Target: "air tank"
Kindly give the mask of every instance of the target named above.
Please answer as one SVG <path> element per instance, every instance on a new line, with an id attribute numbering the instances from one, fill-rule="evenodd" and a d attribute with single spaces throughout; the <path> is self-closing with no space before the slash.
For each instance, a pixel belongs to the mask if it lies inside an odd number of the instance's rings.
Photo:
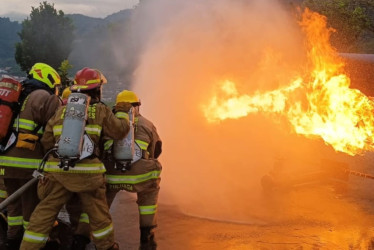
<path id="1" fill-rule="evenodd" d="M 113 155 L 114 157 L 117 161 L 130 162 L 133 160 L 134 154 L 134 108 L 131 108 L 128 113 L 129 118 L 129 122 L 130 128 L 129 132 L 125 138 L 121 140 L 114 140 L 113 145 Z"/>
<path id="2" fill-rule="evenodd" d="M 9 129 L 13 120 L 14 116 L 14 112 L 17 112 L 13 106 L 17 103 L 21 92 L 21 84 L 13 78 L 7 77 L 3 77 L 0 81 L 0 137 L 0 141 L 8 135 Z"/>
<path id="3" fill-rule="evenodd" d="M 82 149 L 84 135 L 87 116 L 88 107 L 90 102 L 90 98 L 88 95 L 81 93 L 73 93 L 69 95 L 62 127 L 62 132 L 58 143 L 58 147 L 57 152 L 60 158 L 65 159 L 79 159 Z"/>

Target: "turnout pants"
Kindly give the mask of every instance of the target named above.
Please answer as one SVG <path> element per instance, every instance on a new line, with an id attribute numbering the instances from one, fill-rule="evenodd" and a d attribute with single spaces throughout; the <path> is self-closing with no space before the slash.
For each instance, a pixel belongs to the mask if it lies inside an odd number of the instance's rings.
<path id="1" fill-rule="evenodd" d="M 159 189 L 158 184 L 159 180 L 155 181 L 154 179 L 153 184 L 146 183 L 153 187 L 137 193 L 137 201 L 139 213 L 139 223 L 140 227 L 153 227 L 157 226 L 157 204 Z M 110 189 L 110 187 L 107 187 L 107 196 L 108 206 L 110 207 L 116 195 L 120 190 L 116 189 Z M 144 182 L 143 185 L 144 187 Z"/>
<path id="2" fill-rule="evenodd" d="M 31 217 L 29 226 L 25 232 L 20 250 L 39 249 L 45 245 L 56 217 L 63 205 L 69 201 L 74 193 L 78 195 L 82 204 L 82 208 L 88 215 L 90 219 L 90 224 L 94 241 L 98 250 L 105 250 L 110 248 L 114 243 L 114 238 L 112 222 L 105 196 L 105 184 L 103 174 L 80 174 L 58 173 L 48 173 L 46 179 L 43 183 L 39 182 L 38 187 L 38 194 L 41 200 Z"/>
<path id="3" fill-rule="evenodd" d="M 27 227 L 32 213 L 37 205 L 39 201 L 37 194 L 37 182 L 32 186 L 23 193 L 20 198 L 15 201 L 7 206 L 7 212 L 8 226 L 7 239 L 14 240 L 21 239 L 23 234 L 23 229 Z M 23 179 L 5 178 L 4 182 L 6 189 L 7 194 L 11 195 L 31 179 Z"/>
<path id="4" fill-rule="evenodd" d="M 106 194 L 109 208 L 119 190 L 124 190 L 130 192 L 137 193 L 137 201 L 139 212 L 139 220 L 140 227 L 157 227 L 157 204 L 161 178 L 160 177 L 162 166 L 156 159 L 142 159 L 132 165 L 131 169 L 120 175 L 116 174 L 120 171 L 111 171 L 115 174 L 109 174 L 106 176 L 107 182 L 107 190 Z M 104 162 L 107 168 L 113 168 L 113 162 Z"/>
<path id="5" fill-rule="evenodd" d="M 88 213 L 83 212 L 82 207 L 82 205 L 78 195 L 74 194 L 72 198 L 73 199 L 70 199 L 66 205 L 66 208 L 68 212 L 72 228 L 74 235 L 80 235 L 84 236 L 89 239 L 91 239 L 91 231 L 89 223 L 89 218 L 87 214 Z"/>
<path id="6" fill-rule="evenodd" d="M 7 237 L 8 224 L 7 221 L 6 214 L 4 211 L 0 211 L 0 249 L 4 249 Z M 6 199 L 7 195 L 6 188 L 4 184 L 4 179 L 0 178 L 0 202 L 4 201 Z M 6 210 L 6 209 L 7 208 L 3 209 Z"/>

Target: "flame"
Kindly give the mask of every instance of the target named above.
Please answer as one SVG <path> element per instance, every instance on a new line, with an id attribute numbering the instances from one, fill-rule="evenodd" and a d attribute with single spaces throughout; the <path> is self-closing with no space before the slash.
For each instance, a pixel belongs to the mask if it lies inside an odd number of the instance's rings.
<path id="1" fill-rule="evenodd" d="M 220 93 L 213 96 L 208 105 L 202 105 L 203 111 L 208 122 L 215 123 L 227 119 L 237 119 L 255 113 L 275 114 L 286 117 L 296 133 L 301 134 L 309 138 L 322 138 L 326 144 L 330 145 L 337 151 L 352 155 L 361 154 L 366 151 L 372 151 L 374 147 L 373 141 L 374 121 L 373 112 L 374 106 L 372 101 L 359 90 L 350 88 L 350 78 L 344 74 L 344 63 L 335 50 L 330 44 L 329 40 L 332 29 L 328 29 L 326 25 L 326 17 L 306 9 L 303 14 L 300 25 L 306 36 L 309 66 L 312 70 L 303 73 L 304 77 L 296 76 L 292 82 L 275 90 L 262 93 L 258 91 L 252 95 L 240 94 L 234 82 L 227 80 L 221 83 Z"/>

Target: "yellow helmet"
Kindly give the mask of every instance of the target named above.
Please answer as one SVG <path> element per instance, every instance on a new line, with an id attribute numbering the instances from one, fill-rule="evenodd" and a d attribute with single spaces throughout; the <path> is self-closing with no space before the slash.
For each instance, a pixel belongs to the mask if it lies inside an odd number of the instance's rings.
<path id="1" fill-rule="evenodd" d="M 54 89 L 56 84 L 57 85 L 61 83 L 61 79 L 57 71 L 50 66 L 44 63 L 35 63 L 29 72 L 29 74 L 32 78 L 40 81 L 46 84 L 49 88 Z"/>
<path id="2" fill-rule="evenodd" d="M 118 94 L 116 99 L 116 103 L 122 102 L 126 102 L 130 103 L 134 105 L 140 106 L 141 104 L 140 100 L 139 99 L 135 93 L 131 91 L 127 90 L 124 90 Z"/>
<path id="3" fill-rule="evenodd" d="M 70 89 L 70 87 L 67 87 L 63 90 L 61 98 L 63 99 L 67 99 L 70 94 L 72 93 Z"/>

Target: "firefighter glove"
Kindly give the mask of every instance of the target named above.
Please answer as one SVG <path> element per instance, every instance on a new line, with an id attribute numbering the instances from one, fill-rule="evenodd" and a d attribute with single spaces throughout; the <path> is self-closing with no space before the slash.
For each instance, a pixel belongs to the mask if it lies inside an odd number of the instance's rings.
<path id="1" fill-rule="evenodd" d="M 18 138 L 16 145 L 17 148 L 25 148 L 33 151 L 35 149 L 36 143 L 39 139 L 40 138 L 36 135 L 25 133 L 19 133 Z"/>
<path id="2" fill-rule="evenodd" d="M 132 106 L 132 104 L 128 102 L 120 102 L 116 103 L 116 104 L 114 108 L 115 112 L 128 112 Z"/>

